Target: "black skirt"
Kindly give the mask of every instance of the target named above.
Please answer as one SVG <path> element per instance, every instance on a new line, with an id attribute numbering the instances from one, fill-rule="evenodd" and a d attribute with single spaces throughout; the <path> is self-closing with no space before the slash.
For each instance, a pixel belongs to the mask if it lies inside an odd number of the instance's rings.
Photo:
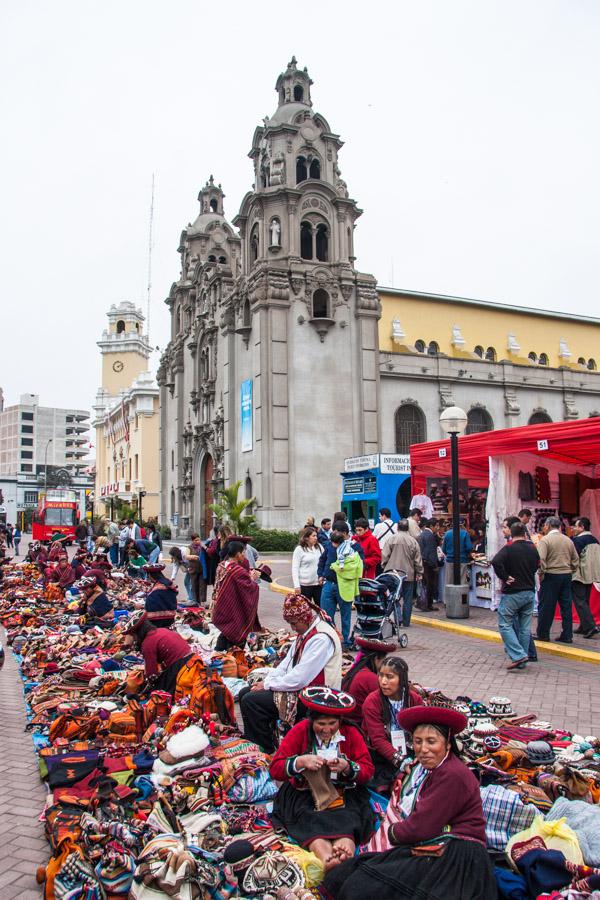
<path id="1" fill-rule="evenodd" d="M 310 790 L 295 789 L 289 782 L 284 782 L 275 799 L 272 818 L 275 827 L 282 827 L 292 838 L 305 847 L 318 838 L 330 840 L 343 837 L 349 838 L 357 844 L 366 842 L 374 829 L 375 817 L 370 805 L 368 791 L 362 786 L 346 789 L 344 793 L 344 807 L 320 811 L 316 811 Z"/>
<path id="2" fill-rule="evenodd" d="M 366 853 L 338 865 L 327 874 L 323 886 L 325 897 L 335 900 L 394 900 L 398 898 L 413 898 L 417 900 L 495 900 L 498 893 L 490 859 L 484 847 L 477 842 L 458 839 L 450 839 L 441 857 L 414 857 L 409 846 L 399 846 L 382 853 Z"/>

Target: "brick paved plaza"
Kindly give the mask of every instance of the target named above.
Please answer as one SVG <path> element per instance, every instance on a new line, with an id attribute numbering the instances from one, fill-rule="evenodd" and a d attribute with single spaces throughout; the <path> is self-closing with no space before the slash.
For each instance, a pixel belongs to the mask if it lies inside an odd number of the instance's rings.
<path id="1" fill-rule="evenodd" d="M 541 652 L 539 662 L 528 666 L 524 671 L 507 672 L 505 658 L 501 644 L 452 633 L 415 623 L 408 629 L 409 643 L 404 653 L 409 666 L 411 680 L 428 687 L 436 687 L 452 697 L 461 694 L 486 702 L 494 694 L 510 697 L 516 713 L 534 712 L 541 718 L 585 735 L 600 732 L 600 667 L 587 662 L 577 662 Z M 0 747 L 3 764 L 0 771 L 0 899 L 7 900 L 18 897 L 28 900 L 42 893 L 35 880 L 35 869 L 48 858 L 47 844 L 38 818 L 44 802 L 45 790 L 39 779 L 36 759 L 30 737 L 25 730 L 26 722 L 21 682 L 13 656 L 9 650 L 4 668 L 0 673 Z M 271 591 L 264 584 L 261 588 L 260 618 L 265 627 L 278 628 L 284 625 L 281 615 L 282 595 Z M 276 580 L 285 585 L 289 570 L 289 558 L 281 557 L 269 560 Z M 479 627 L 493 624 L 493 615 L 478 613 L 473 620 Z M 587 650 L 595 649 L 594 642 L 581 640 L 578 645 Z"/>

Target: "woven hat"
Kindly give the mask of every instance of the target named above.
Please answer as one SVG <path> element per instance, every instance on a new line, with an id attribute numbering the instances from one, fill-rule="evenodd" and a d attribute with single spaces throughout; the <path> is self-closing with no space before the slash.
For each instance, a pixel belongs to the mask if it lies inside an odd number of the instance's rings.
<path id="1" fill-rule="evenodd" d="M 151 563 L 146 564 L 141 567 L 147 574 L 154 575 L 159 575 L 165 568 L 165 564 Z"/>
<path id="2" fill-rule="evenodd" d="M 97 585 L 97 579 L 95 575 L 87 574 L 73 584 L 74 586 L 85 591 L 85 590 L 93 588 Z"/>
<path id="3" fill-rule="evenodd" d="M 511 702 L 509 698 L 496 696 L 490 698 L 490 701 L 488 707 L 488 715 L 495 718 L 502 718 L 514 715 Z"/>
<path id="4" fill-rule="evenodd" d="M 362 651 L 369 653 L 376 653 L 382 655 L 392 654 L 398 650 L 398 645 L 393 642 L 376 639 L 370 639 L 362 637 L 355 637 L 354 642 Z"/>
<path id="5" fill-rule="evenodd" d="M 146 611 L 144 610 L 139 610 L 131 616 L 126 625 L 125 634 L 131 634 L 135 632 L 147 618 Z"/>
<path id="6" fill-rule="evenodd" d="M 243 879 L 243 891 L 264 896 L 268 892 L 283 887 L 294 890 L 304 887 L 305 883 L 305 878 L 301 867 L 286 854 L 276 851 L 269 851 L 251 863 Z"/>
<path id="7" fill-rule="evenodd" d="M 480 754 L 484 753 L 484 740 L 497 734 L 497 727 L 491 722 L 478 722 L 474 728 L 471 737 L 470 748 L 472 752 Z"/>
<path id="8" fill-rule="evenodd" d="M 452 735 L 459 734 L 467 725 L 467 717 L 456 710 L 443 707 L 425 706 L 416 706 L 401 710 L 397 716 L 398 724 L 407 731 L 413 732 L 418 726 L 428 724 L 441 726 L 448 729 Z"/>
<path id="9" fill-rule="evenodd" d="M 483 748 L 486 752 L 491 753 L 497 752 L 502 746 L 502 742 L 500 738 L 495 734 L 491 734 L 483 738 Z"/>
<path id="10" fill-rule="evenodd" d="M 554 750 L 548 742 L 540 740 L 527 742 L 526 751 L 528 761 L 535 765 L 549 765 L 555 762 L 555 757 Z"/>
<path id="11" fill-rule="evenodd" d="M 345 692 L 324 686 L 312 686 L 303 689 L 300 693 L 299 697 L 304 706 L 313 711 L 325 715 L 342 716 L 352 712 L 355 709 L 356 703 L 353 697 L 349 694 Z"/>

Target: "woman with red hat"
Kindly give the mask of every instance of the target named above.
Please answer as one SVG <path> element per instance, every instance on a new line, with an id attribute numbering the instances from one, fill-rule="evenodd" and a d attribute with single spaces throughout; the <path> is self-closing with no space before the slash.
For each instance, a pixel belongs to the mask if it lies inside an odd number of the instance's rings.
<path id="1" fill-rule="evenodd" d="M 74 567 L 69 562 L 66 550 L 58 558 L 55 566 L 46 568 L 44 575 L 46 584 L 53 583 L 57 584 L 64 592 L 73 585 L 78 578 L 78 574 Z"/>
<path id="2" fill-rule="evenodd" d="M 357 844 L 367 839 L 374 828 L 374 819 L 365 785 L 373 775 L 373 766 L 360 730 L 343 717 L 354 708 L 354 700 L 349 694 L 323 686 L 312 686 L 302 690 L 299 697 L 309 716 L 295 725 L 285 736 L 271 762 L 270 773 L 274 779 L 283 783 L 274 802 L 273 819 L 284 827 L 287 833 L 302 846 L 314 853 L 328 870 L 353 856 Z"/>
<path id="3" fill-rule="evenodd" d="M 105 628 L 114 625 L 114 615 L 113 606 L 96 576 L 89 572 L 73 585 L 84 595 L 80 605 L 80 613 L 86 617 L 85 626 L 91 628 L 97 626 Z"/>
<path id="4" fill-rule="evenodd" d="M 342 679 L 342 689 L 352 695 L 356 703 L 355 710 L 347 717 L 360 725 L 362 721 L 362 709 L 364 701 L 369 694 L 379 689 L 378 672 L 381 664 L 385 657 L 395 653 L 398 648 L 397 644 L 387 641 L 355 637 L 354 641 L 360 652 L 356 657 L 353 664 Z"/>
<path id="5" fill-rule="evenodd" d="M 224 651 L 233 646 L 243 647 L 250 632 L 260 630 L 258 615 L 259 588 L 257 583 L 261 576 L 260 571 L 256 569 L 251 569 L 245 554 L 245 545 L 242 541 L 230 540 L 226 543 L 224 560 L 218 565 L 212 601 L 213 605 L 212 621 L 221 633 L 215 646 L 216 651 Z"/>
<path id="6" fill-rule="evenodd" d="M 360 856 L 343 862 L 325 877 L 324 896 L 349 900 L 360 900 L 373 895 L 374 884 L 378 900 L 414 897 L 417 884 L 419 900 L 495 900 L 497 891 L 492 868 L 486 849 L 485 824 L 478 780 L 459 758 L 455 737 L 467 726 L 467 718 L 456 710 L 436 707 L 418 706 L 401 710 L 398 716 L 399 725 L 412 735 L 415 761 L 406 767 L 404 777 L 397 779 L 382 825 L 369 842 Z"/>
<path id="7" fill-rule="evenodd" d="M 407 757 L 409 750 L 406 731 L 398 724 L 399 714 L 404 708 L 421 704 L 421 699 L 417 692 L 411 689 L 408 677 L 408 665 L 402 657 L 395 655 L 389 655 L 383 659 L 378 671 L 378 688 L 368 695 L 364 702 L 362 710 L 362 726 L 371 754 L 375 769 L 374 777 L 370 786 L 380 793 L 388 795 L 400 767 Z"/>

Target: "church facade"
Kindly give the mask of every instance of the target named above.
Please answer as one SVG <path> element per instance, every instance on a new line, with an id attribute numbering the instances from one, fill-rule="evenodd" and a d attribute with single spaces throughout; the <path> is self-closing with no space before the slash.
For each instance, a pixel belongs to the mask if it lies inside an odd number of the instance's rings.
<path id="1" fill-rule="evenodd" d="M 600 334 L 600 322 L 465 301 L 379 289 L 373 275 L 362 273 L 355 267 L 354 230 L 361 211 L 350 196 L 340 168 L 341 139 L 312 105 L 310 76 L 292 60 L 276 82 L 278 105 L 274 114 L 255 129 L 250 153 L 255 181 L 231 224 L 225 219 L 222 188 L 211 177 L 199 194 L 200 214 L 180 235 L 181 271 L 166 300 L 171 314 L 171 336 L 157 373 L 160 396 L 160 518 L 179 534 L 208 529 L 212 523 L 209 507 L 219 487 L 241 480 L 243 494 L 257 497 L 257 517 L 264 527 L 298 529 L 307 514 L 332 514 L 339 505 L 341 468 L 345 457 L 381 452 L 405 452 L 412 441 L 439 438 L 439 412 L 456 401 L 469 411 L 471 431 L 526 423 L 531 415 L 547 415 L 547 420 L 593 414 L 600 408 L 600 389 L 592 352 Z M 527 339 L 539 344 L 546 338 L 553 346 L 525 354 Z"/>

